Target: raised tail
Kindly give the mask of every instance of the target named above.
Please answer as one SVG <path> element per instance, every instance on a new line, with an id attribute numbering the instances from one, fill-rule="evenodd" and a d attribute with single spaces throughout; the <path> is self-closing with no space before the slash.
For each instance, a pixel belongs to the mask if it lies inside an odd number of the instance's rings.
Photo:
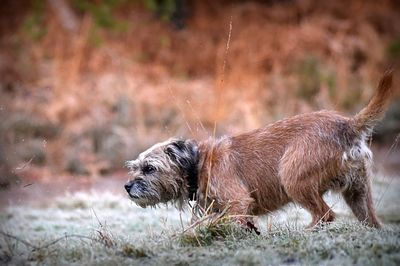
<path id="1" fill-rule="evenodd" d="M 383 75 L 379 83 L 379 86 L 366 107 L 362 109 L 359 113 L 355 115 L 354 120 L 356 129 L 360 131 L 366 131 L 371 134 L 373 128 L 378 121 L 383 117 L 390 101 L 391 95 L 393 91 L 392 86 L 392 81 L 393 69 L 388 69 Z"/>

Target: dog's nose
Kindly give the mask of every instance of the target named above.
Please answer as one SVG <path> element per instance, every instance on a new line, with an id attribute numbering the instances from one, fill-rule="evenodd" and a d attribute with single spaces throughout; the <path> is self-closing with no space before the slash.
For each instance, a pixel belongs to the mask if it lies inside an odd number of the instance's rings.
<path id="1" fill-rule="evenodd" d="M 132 185 L 134 184 L 131 182 L 129 182 L 124 185 L 125 189 L 128 193 L 129 195 Z"/>

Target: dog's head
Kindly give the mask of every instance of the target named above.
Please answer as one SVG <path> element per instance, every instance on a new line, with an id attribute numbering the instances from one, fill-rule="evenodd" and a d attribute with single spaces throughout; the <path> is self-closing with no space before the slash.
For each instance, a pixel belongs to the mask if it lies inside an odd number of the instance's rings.
<path id="1" fill-rule="evenodd" d="M 198 185 L 193 183 L 197 176 L 198 153 L 198 147 L 195 141 L 191 140 L 181 140 L 174 139 L 159 143 L 140 154 L 136 160 L 127 161 L 126 165 L 130 170 L 131 180 L 125 184 L 125 188 L 132 200 L 141 207 L 152 206 L 162 203 L 166 203 L 170 201 L 176 201 L 182 203 L 192 192 L 188 189 Z"/>

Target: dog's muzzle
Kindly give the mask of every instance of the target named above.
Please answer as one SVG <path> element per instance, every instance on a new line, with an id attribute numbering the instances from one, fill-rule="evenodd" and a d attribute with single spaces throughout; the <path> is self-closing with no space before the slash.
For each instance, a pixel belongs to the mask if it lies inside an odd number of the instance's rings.
<path id="1" fill-rule="evenodd" d="M 153 206 L 159 203 L 160 202 L 160 198 L 150 189 L 149 190 L 148 184 L 145 180 L 141 179 L 135 179 L 128 182 L 124 185 L 124 187 L 128 194 L 131 200 L 141 207 L 144 208 L 148 206 Z"/>
<path id="2" fill-rule="evenodd" d="M 130 181 L 124 185 L 125 190 L 129 193 L 127 194 L 129 194 L 132 187 L 133 183 L 134 182 Z"/>
<path id="3" fill-rule="evenodd" d="M 132 180 L 130 181 L 124 185 L 125 189 L 131 198 L 137 198 L 141 197 L 139 195 L 143 192 L 145 187 L 143 183 L 140 181 L 136 181 Z"/>

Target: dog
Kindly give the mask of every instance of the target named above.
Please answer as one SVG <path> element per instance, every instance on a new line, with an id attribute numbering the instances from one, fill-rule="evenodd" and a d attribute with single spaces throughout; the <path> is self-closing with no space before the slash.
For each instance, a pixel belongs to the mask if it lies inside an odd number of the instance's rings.
<path id="1" fill-rule="evenodd" d="M 249 218 L 270 213 L 291 202 L 298 204 L 311 213 L 312 219 L 310 227 L 334 221 L 335 214 L 322 197 L 328 191 L 341 192 L 345 201 L 358 220 L 371 227 L 380 228 L 381 224 L 374 211 L 370 182 L 371 174 L 372 153 L 367 144 L 374 126 L 384 115 L 392 95 L 392 71 L 387 71 L 383 76 L 376 91 L 367 106 L 353 117 L 346 117 L 334 111 L 321 111 L 303 114 L 281 120 L 261 128 L 239 135 L 222 137 L 217 139 L 211 138 L 200 142 L 190 139 L 171 139 L 153 146 L 139 155 L 137 159 L 128 161 L 126 165 L 130 170 L 130 181 L 125 184 L 125 188 L 131 200 L 141 207 L 153 206 L 162 203 L 174 202 L 179 209 L 190 200 L 196 200 L 199 205 L 211 208 L 213 212 L 220 212 L 226 208 L 228 214 L 238 218 L 239 223 L 251 226 Z"/>

